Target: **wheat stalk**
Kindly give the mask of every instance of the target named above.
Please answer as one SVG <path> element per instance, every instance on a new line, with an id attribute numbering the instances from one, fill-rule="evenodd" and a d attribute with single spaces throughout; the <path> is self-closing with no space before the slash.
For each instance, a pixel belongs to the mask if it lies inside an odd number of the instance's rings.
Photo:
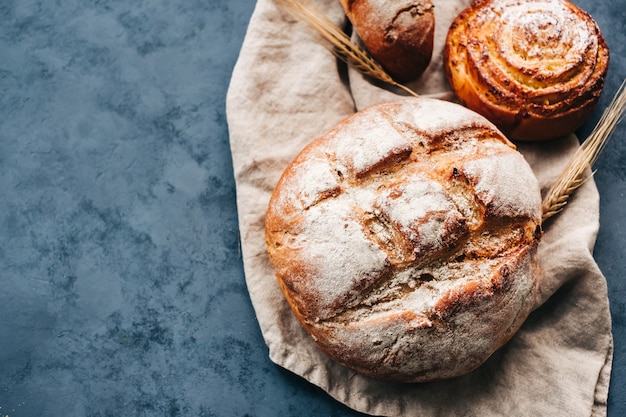
<path id="1" fill-rule="evenodd" d="M 563 209 L 572 193 L 578 188 L 593 174 L 589 170 L 607 143 L 616 126 L 620 121 L 623 114 L 626 109 L 626 78 L 589 136 L 578 149 L 571 160 L 547 193 L 542 203 L 542 222 L 558 213 Z"/>
<path id="2" fill-rule="evenodd" d="M 342 31 L 322 13 L 311 5 L 306 6 L 299 1 L 295 0 L 277 0 L 297 18 L 307 23 L 312 27 L 323 42 L 320 42 L 329 48 L 333 54 L 346 63 L 351 65 L 364 74 L 401 89 L 418 98 L 419 95 L 406 86 L 397 82 L 384 70 L 380 64 L 364 50 L 357 45 Z"/>
<path id="3" fill-rule="evenodd" d="M 542 222 L 558 213 L 563 209 L 572 193 L 577 189 L 593 174 L 589 170 L 605 146 L 626 108 L 626 78 L 592 132 L 576 152 L 574 156 L 549 190 L 542 202 Z M 312 6 L 306 6 L 297 0 L 277 0 L 297 18 L 309 24 L 315 31 L 322 44 L 328 47 L 335 56 L 354 67 L 364 74 L 401 89 L 418 98 L 419 95 L 406 86 L 395 81 L 367 52 L 351 41 L 352 40 L 321 12 Z"/>

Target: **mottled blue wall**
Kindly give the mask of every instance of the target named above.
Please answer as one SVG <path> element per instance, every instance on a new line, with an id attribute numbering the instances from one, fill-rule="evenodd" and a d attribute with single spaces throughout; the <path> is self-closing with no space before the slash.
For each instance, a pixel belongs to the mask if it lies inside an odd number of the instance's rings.
<path id="1" fill-rule="evenodd" d="M 311 385 L 270 363 L 245 286 L 238 240 L 237 215 L 224 102 L 229 79 L 255 2 L 251 0 L 53 1 L 3 0 L 0 9 L 0 416 L 29 416 L 357 416 Z M 616 359 L 609 416 L 626 415 L 626 285 L 624 280 L 626 236 L 624 217 L 626 151 L 623 130 L 603 157 L 596 177 L 602 196 L 602 223 L 597 258 L 609 281 L 616 336 Z M 605 27 L 614 55 L 608 86 L 613 92 L 626 71 L 624 1 L 602 2 L 580 1 Z"/>

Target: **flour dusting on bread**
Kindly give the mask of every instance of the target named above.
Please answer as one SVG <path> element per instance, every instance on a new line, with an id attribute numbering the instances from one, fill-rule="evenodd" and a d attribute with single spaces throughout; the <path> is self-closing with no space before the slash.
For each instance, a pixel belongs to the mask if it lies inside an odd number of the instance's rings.
<path id="1" fill-rule="evenodd" d="M 475 368 L 511 337 L 529 313 L 534 303 L 538 277 L 536 250 L 540 235 L 541 203 L 538 182 L 522 155 L 490 122 L 459 105 L 426 98 L 413 98 L 375 105 L 352 116 L 312 142 L 287 167 L 272 196 L 266 216 L 266 238 L 269 256 L 284 294 L 298 319 L 323 350 L 340 363 L 366 375 L 400 381 L 424 381 L 454 376 Z"/>

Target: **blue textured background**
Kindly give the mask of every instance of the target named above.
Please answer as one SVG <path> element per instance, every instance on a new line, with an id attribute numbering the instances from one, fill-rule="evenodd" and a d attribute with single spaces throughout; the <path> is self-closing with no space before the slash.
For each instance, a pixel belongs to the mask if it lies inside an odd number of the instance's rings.
<path id="1" fill-rule="evenodd" d="M 89 416 L 358 416 L 325 393 L 270 363 L 246 289 L 239 246 L 235 196 L 224 104 L 227 87 L 255 1 L 249 0 L 54 1 L 2 0 L 0 10 L 0 416 Z M 626 209 L 626 126 L 622 126 L 597 164 L 596 180 L 601 194 L 601 228 L 595 256 L 609 283 L 616 348 L 608 416 L 626 416 Z M 612 52 L 611 69 L 600 108 L 604 108 L 626 72 L 626 1 L 576 1 L 596 18 L 606 35 Z M 599 116 L 598 111 L 580 133 L 587 134 Z"/>

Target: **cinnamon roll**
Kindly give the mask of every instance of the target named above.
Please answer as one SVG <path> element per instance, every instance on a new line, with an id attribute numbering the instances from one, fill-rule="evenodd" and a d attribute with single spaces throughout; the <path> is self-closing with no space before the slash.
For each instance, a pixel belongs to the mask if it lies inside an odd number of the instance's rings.
<path id="1" fill-rule="evenodd" d="M 453 22 L 447 34 L 444 55 L 444 67 L 451 87 L 463 104 L 489 119 L 512 139 L 534 141 L 553 139 L 575 131 L 592 112 L 602 92 L 609 61 L 609 50 L 597 24 L 588 13 L 567 0 L 477 0 L 460 13 Z"/>

